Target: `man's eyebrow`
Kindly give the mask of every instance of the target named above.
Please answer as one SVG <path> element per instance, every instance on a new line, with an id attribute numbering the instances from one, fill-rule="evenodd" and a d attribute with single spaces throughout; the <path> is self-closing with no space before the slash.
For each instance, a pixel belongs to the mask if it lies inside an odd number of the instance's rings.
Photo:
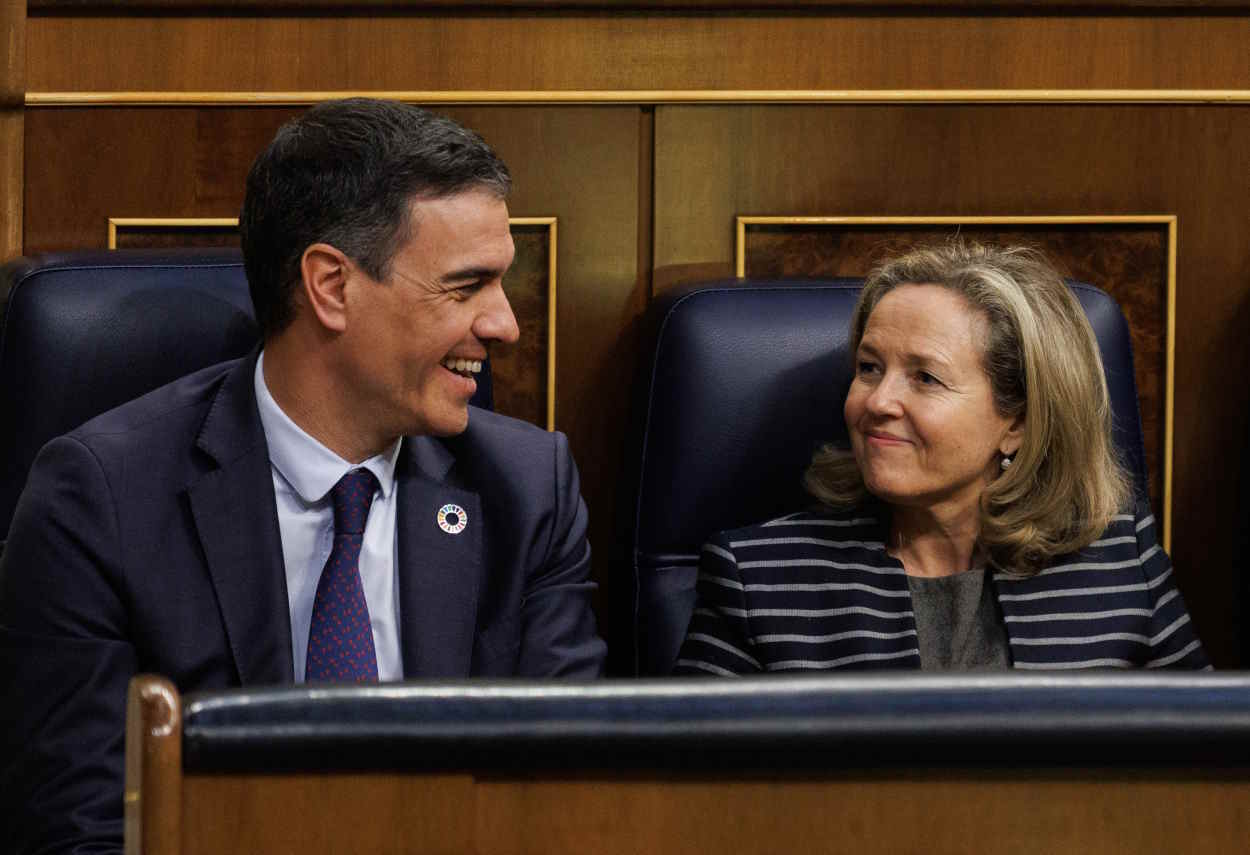
<path id="1" fill-rule="evenodd" d="M 445 274 L 440 278 L 441 282 L 447 283 L 471 281 L 486 279 L 488 280 L 501 277 L 507 270 L 494 267 L 479 266 L 454 270 Z"/>

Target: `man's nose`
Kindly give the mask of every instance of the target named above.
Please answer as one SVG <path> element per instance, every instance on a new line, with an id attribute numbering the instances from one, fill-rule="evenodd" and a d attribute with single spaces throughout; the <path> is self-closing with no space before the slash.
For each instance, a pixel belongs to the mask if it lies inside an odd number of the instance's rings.
<path id="1" fill-rule="evenodd" d="M 516 319 L 501 283 L 496 283 L 490 287 L 486 302 L 474 323 L 474 333 L 479 339 L 499 341 L 508 344 L 515 343 L 519 338 L 519 329 Z"/>

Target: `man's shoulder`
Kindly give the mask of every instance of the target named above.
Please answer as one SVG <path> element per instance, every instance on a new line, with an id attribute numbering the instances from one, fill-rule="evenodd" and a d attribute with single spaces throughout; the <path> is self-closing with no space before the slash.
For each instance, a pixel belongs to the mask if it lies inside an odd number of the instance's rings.
<path id="1" fill-rule="evenodd" d="M 464 432 L 447 440 L 449 446 L 456 450 L 471 450 L 475 454 L 497 455 L 503 459 L 516 462 L 530 455 L 550 455 L 555 447 L 565 445 L 564 435 L 558 432 L 548 431 L 528 422 L 487 410 L 469 407 L 469 424 Z"/>
<path id="2" fill-rule="evenodd" d="M 478 441 L 507 443 L 512 442 L 547 444 L 551 442 L 554 434 L 529 422 L 492 411 L 470 406 L 469 411 L 469 420 L 468 427 L 462 436 Z"/>
<path id="3" fill-rule="evenodd" d="M 163 443 L 186 436 L 188 430 L 198 430 L 222 383 L 231 372 L 238 369 L 242 360 L 237 359 L 212 365 L 177 379 L 94 417 L 69 433 L 70 437 L 92 448 L 131 446 L 140 451 L 151 443 Z"/>
<path id="4" fill-rule="evenodd" d="M 455 470 L 464 482 L 480 490 L 487 485 L 500 486 L 506 483 L 522 484 L 527 491 L 546 492 L 553 479 L 562 480 L 573 467 L 567 441 L 563 434 L 546 430 L 524 421 L 489 411 L 470 407 L 468 428 L 459 435 L 439 440 L 455 459 Z"/>

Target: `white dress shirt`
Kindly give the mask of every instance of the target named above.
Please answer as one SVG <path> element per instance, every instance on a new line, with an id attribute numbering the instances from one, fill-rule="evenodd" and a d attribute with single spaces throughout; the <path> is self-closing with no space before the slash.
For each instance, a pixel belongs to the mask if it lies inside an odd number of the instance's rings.
<path id="1" fill-rule="evenodd" d="M 291 628 L 294 680 L 303 683 L 312 611 L 319 577 L 333 547 L 334 526 L 331 488 L 350 470 L 364 467 L 374 474 L 380 487 L 373 498 L 364 532 L 359 568 L 370 618 L 380 681 L 403 679 L 398 630 L 399 622 L 396 533 L 397 490 L 394 476 L 402 438 L 388 451 L 357 464 L 346 461 L 302 430 L 275 402 L 264 381 L 262 352 L 257 362 L 254 378 L 255 392 L 269 453 L 285 568 Z"/>

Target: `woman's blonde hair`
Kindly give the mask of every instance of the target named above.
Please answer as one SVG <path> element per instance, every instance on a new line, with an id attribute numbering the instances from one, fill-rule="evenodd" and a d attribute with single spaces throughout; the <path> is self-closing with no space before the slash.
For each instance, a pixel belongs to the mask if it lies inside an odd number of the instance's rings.
<path id="1" fill-rule="evenodd" d="M 872 311 L 886 294 L 904 284 L 936 284 L 962 295 L 988 321 L 984 361 L 997 411 L 1005 417 L 1023 416 L 1022 443 L 1010 467 L 990 483 L 982 495 L 979 543 L 995 568 L 1024 576 L 1038 571 L 1054 557 L 1091 544 L 1124 507 L 1130 494 L 1129 479 L 1116 457 L 1111 438 L 1111 408 L 1095 336 L 1076 297 L 1040 252 L 1023 246 L 1002 248 L 955 241 L 944 245 L 917 249 L 878 266 L 867 278 L 851 320 L 849 350 L 853 360 Z M 803 481 L 817 499 L 836 508 L 854 507 L 865 499 L 866 492 L 858 466 L 849 450 L 826 446 L 817 451 Z"/>

